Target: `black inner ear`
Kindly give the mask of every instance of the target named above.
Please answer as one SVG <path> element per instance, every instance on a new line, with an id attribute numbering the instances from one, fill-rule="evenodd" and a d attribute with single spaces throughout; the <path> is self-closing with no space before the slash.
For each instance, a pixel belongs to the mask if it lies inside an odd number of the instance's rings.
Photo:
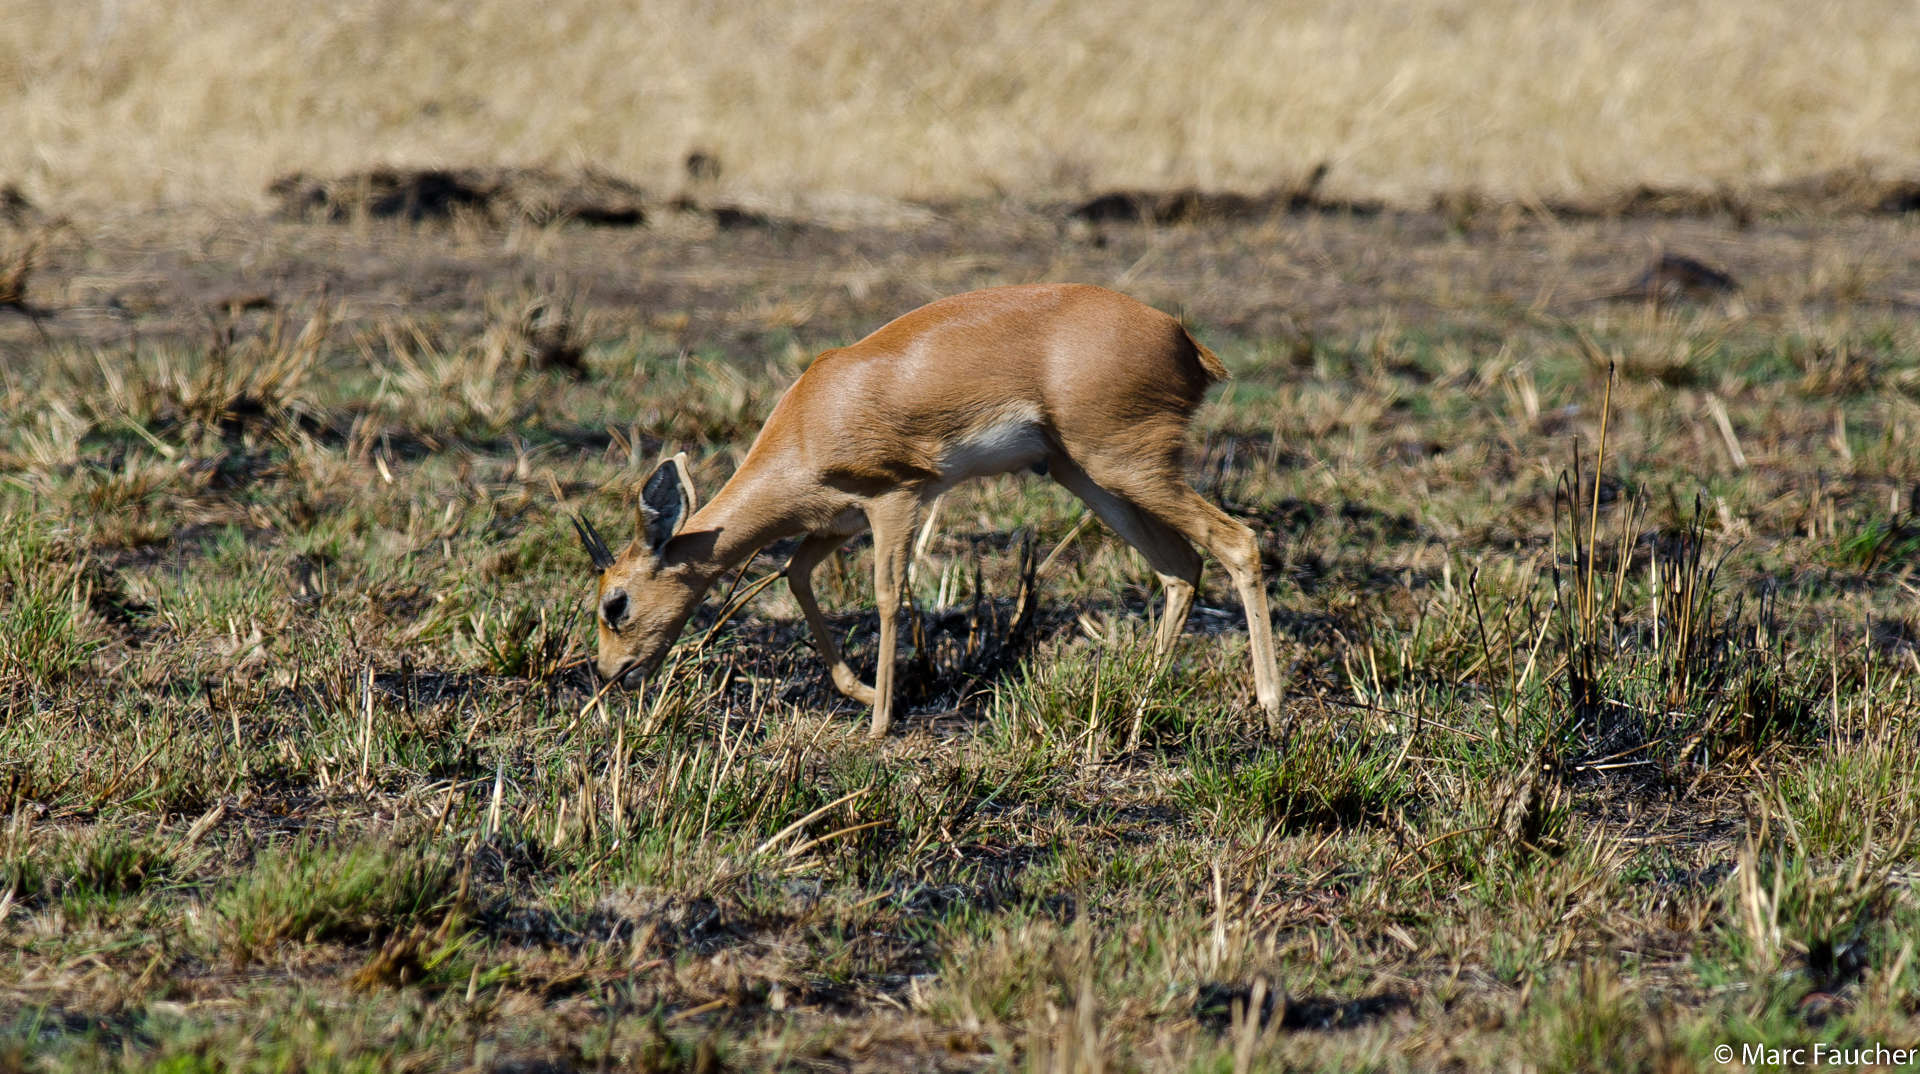
<path id="1" fill-rule="evenodd" d="M 657 467 L 643 488 L 642 500 L 646 542 L 657 552 L 678 530 L 686 512 L 685 490 L 672 460 Z"/>

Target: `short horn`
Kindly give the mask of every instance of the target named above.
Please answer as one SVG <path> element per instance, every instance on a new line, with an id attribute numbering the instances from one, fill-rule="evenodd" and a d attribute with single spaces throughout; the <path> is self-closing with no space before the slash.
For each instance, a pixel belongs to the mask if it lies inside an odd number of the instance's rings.
<path id="1" fill-rule="evenodd" d="M 589 556 L 595 568 L 603 571 L 613 566 L 615 561 L 606 544 L 592 524 L 577 514 L 569 514 L 570 518 L 583 547 Z"/>

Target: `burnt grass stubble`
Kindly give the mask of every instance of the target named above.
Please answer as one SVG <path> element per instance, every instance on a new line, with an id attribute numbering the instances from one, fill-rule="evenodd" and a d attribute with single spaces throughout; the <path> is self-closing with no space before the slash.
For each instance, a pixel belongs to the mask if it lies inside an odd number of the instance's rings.
<path id="1" fill-rule="evenodd" d="M 1074 214 L 1001 205 L 947 206 L 912 230 L 734 221 L 668 208 L 611 230 L 564 219 L 260 220 L 187 213 L 5 233 L 33 262 L 4 320 L 5 607 L 0 1066 L 33 1069 L 332 1069 L 370 1060 L 415 1069 L 1260 1068 L 1340 1064 L 1652 1068 L 1700 1059 L 1722 1039 L 1910 1040 L 1916 1032 L 1908 873 L 1920 811 L 1906 763 L 1915 708 L 1920 263 L 1904 216 L 1627 213 L 1554 219 L 1477 204 L 1419 213 L 1287 209 L 1258 216 Z M 1260 530 L 1290 688 L 1286 718 L 1269 727 L 1249 704 L 1237 607 L 1211 572 L 1175 662 L 1162 671 L 1140 656 L 1159 598 L 1140 562 L 1043 480 L 993 482 L 952 497 L 916 574 L 902 735 L 870 745 L 858 710 L 831 690 L 781 586 L 726 616 L 717 591 L 647 694 L 595 696 L 582 567 L 551 490 L 615 527 L 653 458 L 688 448 L 710 496 L 804 360 L 938 294 L 1033 278 L 1108 282 L 1182 314 L 1237 373 L 1195 423 L 1195 483 Z M 874 629 L 863 541 L 820 572 L 829 616 L 867 672 Z M 1713 266 L 1715 288 L 1641 286 L 1681 261 Z M 746 583 L 780 569 L 779 545 L 747 564 Z"/>

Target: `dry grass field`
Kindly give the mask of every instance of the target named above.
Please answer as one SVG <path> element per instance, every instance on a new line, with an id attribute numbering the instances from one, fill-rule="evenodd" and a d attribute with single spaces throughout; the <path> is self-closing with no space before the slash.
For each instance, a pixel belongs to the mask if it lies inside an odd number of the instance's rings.
<path id="1" fill-rule="evenodd" d="M 1415 0 L 1402 4 L 1102 3 L 771 4 L 554 0 L 539 5 L 421 0 L 265 5 L 236 0 L 9 0 L 0 24 L 0 174 L 42 203 L 253 200 L 276 174 L 392 165 L 591 165 L 659 187 L 677 184 L 686 154 L 705 149 L 723 162 L 720 183 L 758 192 L 829 191 L 926 198 L 1188 184 L 1253 191 L 1291 183 L 1326 162 L 1330 191 L 1415 206 L 1441 190 L 1549 199 L 1648 184 L 1686 187 L 1775 182 L 1841 166 L 1920 167 L 1920 8 L 1904 0 L 1809 4 L 1787 0 Z"/>
<path id="2" fill-rule="evenodd" d="M 1672 1071 L 1832 1064 L 1812 1050 L 1920 1044 L 1920 184 L 1920 12 L 1907 3 L 1474 4 L 959 7 L 604 5 L 18 3 L 0 14 L 0 877 L 0 1072 L 477 1071 Z M 1158 595 L 1145 563 L 1044 477 L 996 478 L 950 495 L 915 567 L 897 730 L 882 742 L 825 680 L 790 594 L 776 583 L 727 615 L 716 592 L 656 684 L 593 701 L 588 569 L 563 507 L 624 538 L 646 469 L 682 449 L 710 495 L 808 359 L 938 295 L 1045 279 L 1105 284 L 1177 313 L 1233 370 L 1195 420 L 1193 482 L 1260 535 L 1289 696 L 1275 723 L 1252 704 L 1240 607 L 1212 567 L 1170 666 L 1146 660 Z M 871 672 L 876 622 L 864 539 L 819 573 L 819 593 L 857 668 Z M 780 570 L 791 545 L 775 545 L 740 572 L 737 594 Z M 1087 202 L 1104 190 L 1202 191 Z"/>

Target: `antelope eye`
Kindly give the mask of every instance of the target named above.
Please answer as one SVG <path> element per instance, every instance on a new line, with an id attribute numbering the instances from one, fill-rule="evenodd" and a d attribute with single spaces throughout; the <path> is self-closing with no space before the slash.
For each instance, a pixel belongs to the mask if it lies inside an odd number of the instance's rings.
<path id="1" fill-rule="evenodd" d="M 626 616 L 628 605 L 628 597 L 624 590 L 616 589 L 610 593 L 604 598 L 601 608 L 603 618 L 609 625 L 618 626 Z"/>

